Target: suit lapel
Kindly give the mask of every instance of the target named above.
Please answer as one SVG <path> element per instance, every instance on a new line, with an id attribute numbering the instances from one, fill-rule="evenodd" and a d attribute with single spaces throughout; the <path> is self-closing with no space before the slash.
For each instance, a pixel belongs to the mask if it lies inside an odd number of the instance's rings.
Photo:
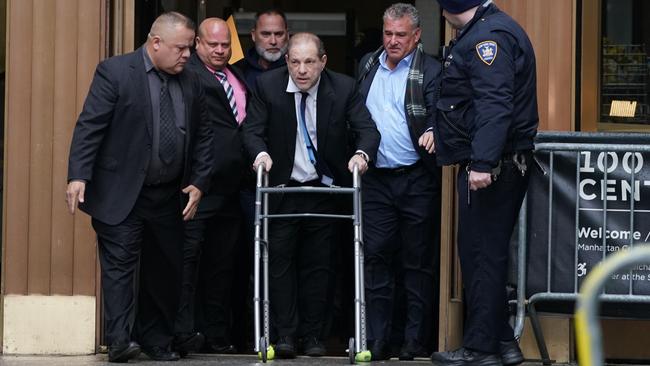
<path id="1" fill-rule="evenodd" d="M 188 161 L 189 153 L 189 148 L 191 137 L 194 128 L 192 119 L 193 101 L 194 100 L 193 91 L 190 78 L 185 70 L 178 75 L 178 81 L 181 89 L 181 93 L 183 98 L 184 104 L 185 128 L 185 142 L 184 146 L 185 152 L 185 160 Z"/>
<path id="2" fill-rule="evenodd" d="M 370 88 L 374 79 L 374 77 L 378 70 L 379 64 L 378 62 L 368 73 L 365 78 L 361 81 L 360 91 L 365 98 L 364 99 L 368 96 Z"/>
<path id="3" fill-rule="evenodd" d="M 285 102 L 280 104 L 286 109 L 281 111 L 281 115 L 287 116 L 287 123 L 285 123 L 286 130 L 285 135 L 287 138 L 287 144 L 288 153 L 293 165 L 293 159 L 295 155 L 296 143 L 297 128 L 298 124 L 296 112 L 295 96 L 294 93 L 286 92 L 285 90 L 284 94 Z M 287 86 L 288 81 L 288 77 L 283 85 Z"/>
<path id="4" fill-rule="evenodd" d="M 198 57 L 196 54 L 193 54 L 189 60 L 196 66 L 199 76 L 203 79 L 205 85 L 209 85 L 213 87 L 206 88 L 206 95 L 213 90 L 217 95 L 218 102 L 222 104 L 226 111 L 230 111 L 230 105 L 227 99 L 227 96 L 223 87 L 214 74 L 212 74 Z M 230 119 L 231 123 L 237 126 L 239 125 L 233 115 Z"/>
<path id="5" fill-rule="evenodd" d="M 317 150 L 323 152 L 325 151 L 325 146 L 326 146 L 332 106 L 335 96 L 327 77 L 326 71 L 323 71 L 318 89 L 317 104 L 317 120 L 316 124 L 317 130 L 317 139 L 318 143 Z"/>
<path id="6" fill-rule="evenodd" d="M 133 53 L 133 59 L 129 67 L 130 67 L 129 71 L 132 76 L 128 79 L 133 82 L 135 87 L 131 89 L 142 91 L 137 93 L 134 97 L 136 99 L 135 104 L 145 106 L 144 111 L 145 116 L 144 117 L 146 130 L 150 138 L 153 136 L 153 121 L 151 101 L 151 92 L 149 88 L 149 83 L 147 74 L 145 69 L 143 56 L 142 52 L 147 52 L 142 48 L 140 48 Z"/>

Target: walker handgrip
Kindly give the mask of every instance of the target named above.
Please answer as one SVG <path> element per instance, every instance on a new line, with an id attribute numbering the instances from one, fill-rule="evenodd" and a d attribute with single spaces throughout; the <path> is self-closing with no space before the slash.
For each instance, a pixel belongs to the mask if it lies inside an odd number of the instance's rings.
<path id="1" fill-rule="evenodd" d="M 353 187 L 356 188 L 359 186 L 360 181 L 359 176 L 360 178 L 359 168 L 358 164 L 355 163 L 353 166 Z"/>
<path id="2" fill-rule="evenodd" d="M 257 186 L 260 187 L 262 186 L 262 179 L 265 172 L 265 163 L 261 162 L 257 167 Z"/>

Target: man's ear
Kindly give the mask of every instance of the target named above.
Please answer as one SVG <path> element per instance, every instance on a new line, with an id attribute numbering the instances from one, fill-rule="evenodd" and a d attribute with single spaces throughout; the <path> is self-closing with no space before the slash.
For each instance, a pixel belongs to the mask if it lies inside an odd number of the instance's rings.
<path id="1" fill-rule="evenodd" d="M 415 31 L 416 43 L 420 41 L 421 35 L 421 28 L 418 27 Z"/>
<path id="2" fill-rule="evenodd" d="M 161 39 L 159 36 L 153 36 L 152 39 L 152 43 L 153 49 L 157 51 L 160 47 Z"/>

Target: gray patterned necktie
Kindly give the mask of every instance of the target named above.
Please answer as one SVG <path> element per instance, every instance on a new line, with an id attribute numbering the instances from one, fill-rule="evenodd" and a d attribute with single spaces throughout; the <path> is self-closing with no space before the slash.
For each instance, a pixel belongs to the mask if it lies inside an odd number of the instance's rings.
<path id="1" fill-rule="evenodd" d="M 234 94 L 234 91 L 231 85 L 227 79 L 227 75 L 222 71 L 215 71 L 215 75 L 223 86 L 226 93 L 227 98 L 231 108 L 232 113 L 237 121 L 238 116 L 237 107 Z"/>
<path id="2" fill-rule="evenodd" d="M 162 82 L 160 93 L 160 117 L 159 140 L 159 156 L 162 162 L 168 165 L 174 160 L 176 152 L 176 143 L 175 139 L 176 135 L 175 131 L 176 127 L 175 122 L 175 112 L 170 92 L 169 91 L 168 84 L 169 76 L 161 72 L 157 72 Z"/>

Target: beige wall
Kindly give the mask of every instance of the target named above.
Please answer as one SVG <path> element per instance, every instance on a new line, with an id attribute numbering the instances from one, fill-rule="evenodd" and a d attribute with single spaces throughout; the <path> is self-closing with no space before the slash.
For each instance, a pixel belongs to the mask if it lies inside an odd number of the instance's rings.
<path id="1" fill-rule="evenodd" d="M 6 88 L 5 135 L 2 279 L 3 311 L 11 304 L 21 303 L 15 296 L 33 297 L 36 301 L 38 295 L 60 295 L 70 297 L 95 298 L 97 290 L 97 271 L 95 239 L 87 216 L 80 214 L 73 217 L 67 213 L 64 198 L 67 170 L 67 157 L 73 127 L 86 95 L 95 66 L 104 54 L 105 0 L 7 0 L 6 5 L 7 18 L 6 37 Z M 20 334 L 30 330 L 25 319 L 4 319 L 3 326 L 3 344 L 14 344 Z M 62 307 L 57 303 L 34 301 L 27 299 L 27 303 L 41 304 L 38 310 L 46 314 L 51 310 L 48 304 L 73 313 L 74 307 Z M 60 327 L 61 336 L 65 337 L 67 332 L 78 332 L 82 329 Z M 95 324 L 85 322 L 86 331 L 95 332 Z M 95 312 L 94 301 L 82 303 L 91 305 L 87 312 Z M 10 302 L 7 295 L 15 295 Z M 67 314 L 56 313 L 63 318 Z"/>
<path id="2" fill-rule="evenodd" d="M 6 116 L 5 203 L 3 241 L 3 294 L 84 295 L 95 295 L 95 241 L 86 215 L 71 216 L 67 212 L 64 199 L 67 170 L 67 158 L 72 130 L 86 94 L 95 66 L 103 54 L 102 34 L 103 0 L 9 0 L 7 6 L 7 99 Z"/>
<path id="3" fill-rule="evenodd" d="M 535 49 L 537 65 L 538 101 L 541 130 L 558 130 L 567 131 L 574 130 L 575 70 L 575 38 L 576 16 L 575 12 L 576 0 L 495 0 L 499 7 L 516 19 L 527 32 Z"/>
<path id="4" fill-rule="evenodd" d="M 6 54 L 6 47 L 0 47 L 0 72 L 5 72 Z M 6 12 L 7 0 L 0 0 L 0 19 L 6 19 Z M 6 27 L 0 25 L 0 44 L 5 44 L 6 34 Z"/>

